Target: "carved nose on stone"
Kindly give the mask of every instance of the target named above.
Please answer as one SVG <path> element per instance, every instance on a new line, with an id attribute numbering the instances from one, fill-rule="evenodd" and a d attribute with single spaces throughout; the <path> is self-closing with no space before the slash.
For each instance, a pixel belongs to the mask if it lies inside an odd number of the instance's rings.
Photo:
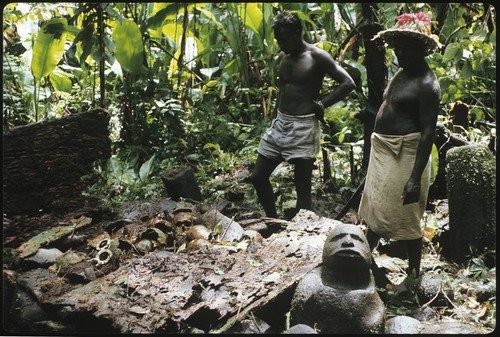
<path id="1" fill-rule="evenodd" d="M 347 241 L 343 241 L 341 246 L 344 247 L 354 247 L 354 244 L 352 240 L 345 240 Z"/>

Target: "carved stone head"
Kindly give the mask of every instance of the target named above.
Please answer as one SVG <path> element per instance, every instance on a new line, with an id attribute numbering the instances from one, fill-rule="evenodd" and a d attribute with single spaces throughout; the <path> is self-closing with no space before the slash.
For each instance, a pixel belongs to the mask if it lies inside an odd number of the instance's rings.
<path id="1" fill-rule="evenodd" d="M 326 239 L 323 250 L 323 267 L 331 271 L 347 271 L 354 272 L 357 270 L 364 271 L 372 264 L 372 254 L 367 240 L 361 228 L 352 224 L 339 224 L 329 233 Z"/>

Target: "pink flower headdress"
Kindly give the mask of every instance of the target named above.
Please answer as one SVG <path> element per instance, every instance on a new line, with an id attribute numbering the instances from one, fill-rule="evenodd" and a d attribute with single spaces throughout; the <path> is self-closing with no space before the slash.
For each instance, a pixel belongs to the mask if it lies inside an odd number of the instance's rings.
<path id="1" fill-rule="evenodd" d="M 439 38 L 435 35 L 431 33 L 431 21 L 425 12 L 420 12 L 418 13 L 407 13 L 399 15 L 396 19 L 396 24 L 394 28 L 381 31 L 372 39 L 380 38 L 390 46 L 393 38 L 400 37 L 405 37 L 417 39 L 423 42 L 426 48 L 426 53 L 429 54 L 439 47 L 440 47 Z"/>

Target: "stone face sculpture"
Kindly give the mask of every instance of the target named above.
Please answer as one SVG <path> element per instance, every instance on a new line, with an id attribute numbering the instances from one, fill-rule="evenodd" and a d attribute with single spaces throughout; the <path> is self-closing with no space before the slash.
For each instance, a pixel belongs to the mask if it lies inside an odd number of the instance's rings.
<path id="1" fill-rule="evenodd" d="M 371 251 L 363 231 L 358 226 L 350 224 L 339 224 L 329 233 L 324 244 L 322 265 L 314 269 L 303 277 L 297 286 L 292 301 L 292 305 L 290 313 L 290 325 L 305 324 L 316 329 L 321 333 L 383 333 L 385 322 L 385 307 L 376 290 L 374 279 L 370 269 L 372 258 Z"/>

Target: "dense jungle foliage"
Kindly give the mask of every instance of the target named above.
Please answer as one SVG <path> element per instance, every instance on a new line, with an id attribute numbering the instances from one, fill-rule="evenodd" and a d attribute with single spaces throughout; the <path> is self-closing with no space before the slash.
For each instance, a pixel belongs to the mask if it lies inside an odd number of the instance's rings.
<path id="1" fill-rule="evenodd" d="M 3 53 L 3 132 L 14 127 L 85 111 L 98 106 L 106 108 L 111 117 L 110 134 L 113 144 L 113 156 L 105 163 L 96 163 L 90 194 L 98 194 L 103 201 L 114 202 L 160 197 L 165 192 L 160 177 L 162 171 L 188 166 L 193 167 L 205 198 L 214 198 L 232 186 L 231 179 L 217 179 L 254 163 L 259 138 L 272 119 L 277 91 L 276 81 L 278 48 L 270 25 L 277 12 L 287 10 L 297 13 L 303 21 L 306 40 L 326 50 L 358 80 L 358 88 L 348 98 L 329 108 L 326 113 L 327 124 L 323 125 L 322 146 L 329 151 L 318 154 L 318 164 L 327 152 L 331 164 L 332 198 L 343 201 L 350 196 L 362 177 L 363 124 L 357 116 L 366 108 L 373 83 L 367 69 L 369 60 L 361 31 L 370 24 L 381 29 L 391 28 L 398 14 L 425 11 L 432 19 L 432 32 L 440 37 L 441 49 L 426 59 L 439 79 L 442 91 L 440 122 L 451 127 L 449 111 L 459 101 L 469 106 L 470 128 L 461 132 L 471 142 L 488 143 L 494 135 L 496 118 L 496 11 L 492 4 L 484 3 L 260 3 L 256 2 L 240 3 L 139 2 L 113 3 L 86 2 L 34 3 L 7 3 L 3 9 L 4 46 Z M 398 66 L 392 49 L 385 52 L 386 80 L 390 79 Z M 285 164 L 274 173 L 278 186 L 284 187 L 289 173 Z M 293 188 L 280 196 L 282 207 L 293 200 Z M 257 203 L 253 188 L 246 190 L 246 199 Z M 336 84 L 326 81 L 325 91 Z"/>

